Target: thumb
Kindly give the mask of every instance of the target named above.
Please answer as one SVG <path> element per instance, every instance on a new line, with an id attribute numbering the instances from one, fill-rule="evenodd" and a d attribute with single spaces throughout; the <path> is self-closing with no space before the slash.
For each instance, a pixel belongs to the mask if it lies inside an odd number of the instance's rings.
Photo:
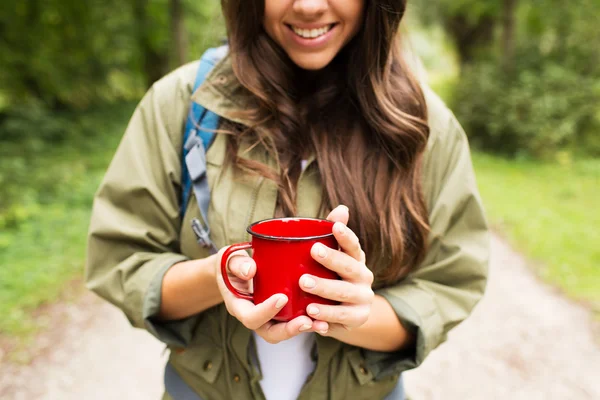
<path id="1" fill-rule="evenodd" d="M 330 212 L 326 219 L 335 222 L 340 222 L 346 225 L 348 224 L 349 218 L 349 210 L 347 206 L 343 205 L 340 205 Z"/>

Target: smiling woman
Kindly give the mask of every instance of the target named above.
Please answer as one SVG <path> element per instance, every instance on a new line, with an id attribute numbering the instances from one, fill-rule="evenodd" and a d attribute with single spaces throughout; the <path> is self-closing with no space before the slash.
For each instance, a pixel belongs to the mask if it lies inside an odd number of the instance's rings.
<path id="1" fill-rule="evenodd" d="M 264 29 L 269 35 L 287 54 L 294 63 L 305 70 L 319 70 L 328 65 L 339 52 L 358 32 L 364 18 L 364 0 L 351 0 L 317 1 L 313 0 L 299 1 L 290 0 L 278 1 L 266 1 L 265 2 Z"/>
<path id="2" fill-rule="evenodd" d="M 474 177 L 466 135 L 451 113 L 427 86 L 416 80 L 404 61 L 398 34 L 407 3 L 402 0 L 221 0 L 228 33 L 229 53 L 214 65 L 203 84 L 193 90 L 199 63 L 187 65 L 158 82 L 141 102 L 95 200 L 88 250 L 88 286 L 124 310 L 134 325 L 147 329 L 172 349 L 166 377 L 168 398 L 180 399 L 179 387 L 196 399 L 403 399 L 401 372 L 419 365 L 446 337 L 448 331 L 467 317 L 484 292 L 490 239 Z M 223 274 L 237 292 L 260 292 L 260 264 L 231 243 L 247 242 L 246 225 L 275 217 L 328 218 L 337 246 L 310 245 L 302 254 L 336 275 L 318 276 L 299 265 L 291 266 L 273 252 L 259 256 L 274 268 L 300 268 L 286 287 L 271 290 L 264 301 L 236 297 L 228 289 Z M 180 214 L 183 131 L 191 100 L 218 116 L 218 128 L 207 152 L 205 169 L 210 193 L 208 212 L 201 215 L 194 201 Z M 299 305 L 300 314 L 289 321 L 274 319 L 294 298 L 290 286 L 300 298 L 318 296 L 327 301 Z M 211 247 L 199 247 L 189 227 L 192 220 L 201 218 L 210 228 Z M 212 255 L 208 248 L 222 249 Z"/>

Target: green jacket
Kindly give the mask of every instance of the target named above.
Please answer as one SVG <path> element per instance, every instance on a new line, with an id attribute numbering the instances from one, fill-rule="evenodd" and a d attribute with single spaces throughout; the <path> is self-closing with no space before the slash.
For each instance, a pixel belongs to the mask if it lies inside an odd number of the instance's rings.
<path id="1" fill-rule="evenodd" d="M 260 387 L 261 370 L 251 362 L 255 349 L 251 332 L 228 313 L 222 304 L 184 320 L 163 323 L 154 319 L 159 309 L 162 278 L 170 266 L 181 261 L 206 257 L 209 253 L 198 245 L 190 228 L 191 218 L 201 218 L 194 199 L 190 200 L 182 224 L 179 212 L 181 168 L 182 133 L 190 102 L 190 98 L 224 118 L 231 118 L 232 113 L 244 106 L 243 92 L 232 71 L 230 59 L 226 58 L 214 68 L 197 92 L 191 94 L 198 62 L 180 68 L 153 85 L 138 106 L 95 198 L 89 234 L 86 280 L 89 288 L 121 309 L 134 327 L 145 328 L 172 349 L 169 360 L 186 382 L 204 399 L 265 399 Z M 489 252 L 489 232 L 477 189 L 466 136 L 453 115 L 433 93 L 425 87 L 431 132 L 424 161 L 423 182 L 431 229 L 428 254 L 418 269 L 394 286 L 377 289 L 376 293 L 388 300 L 404 326 L 416 335 L 416 347 L 393 353 L 373 352 L 318 335 L 313 355 L 317 362 L 315 371 L 306 382 L 299 400 L 380 399 L 393 389 L 401 372 L 418 366 L 430 352 L 446 339 L 448 331 L 465 319 L 482 296 L 486 283 Z M 212 239 L 218 247 L 249 240 L 245 228 L 250 222 L 273 217 L 278 189 L 270 180 L 254 177 L 234 181 L 230 168 L 223 170 L 226 143 L 224 135 L 218 135 L 206 155 L 211 198 L 208 216 Z M 310 160 L 298 183 L 298 215 L 318 218 L 321 190 L 318 169 L 314 160 Z M 262 148 L 257 147 L 242 155 L 274 165 Z"/>

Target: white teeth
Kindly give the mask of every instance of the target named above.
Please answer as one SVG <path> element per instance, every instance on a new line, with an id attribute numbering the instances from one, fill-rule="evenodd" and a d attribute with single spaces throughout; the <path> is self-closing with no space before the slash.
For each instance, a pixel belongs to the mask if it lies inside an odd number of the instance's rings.
<path id="1" fill-rule="evenodd" d="M 321 28 L 308 30 L 310 29 L 302 29 L 292 26 L 293 31 L 298 35 L 304 38 L 313 39 L 321 36 L 325 34 L 331 29 L 331 25 Z"/>

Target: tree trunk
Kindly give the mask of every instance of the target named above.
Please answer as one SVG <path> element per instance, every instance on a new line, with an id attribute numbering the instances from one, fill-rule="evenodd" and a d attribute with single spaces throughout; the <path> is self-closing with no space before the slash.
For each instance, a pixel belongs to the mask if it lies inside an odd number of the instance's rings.
<path id="1" fill-rule="evenodd" d="M 31 39 L 30 37 L 26 37 L 22 42 L 12 43 L 13 47 L 12 51 L 19 51 L 27 56 L 18 59 L 17 68 L 20 72 L 21 76 L 21 82 L 28 93 L 39 99 L 47 102 L 51 108 L 54 99 L 48 98 L 40 83 L 41 78 L 30 65 L 30 60 L 35 59 L 37 50 L 36 46 L 36 41 Z M 32 0 L 26 3 L 27 10 L 24 21 L 26 26 L 37 27 L 40 21 L 41 9 L 39 0 Z"/>
<path id="2" fill-rule="evenodd" d="M 515 15 L 517 0 L 503 0 L 503 23 L 502 40 L 503 66 L 505 71 L 509 71 L 513 68 L 514 54 L 515 19 Z"/>
<path id="3" fill-rule="evenodd" d="M 171 36 L 171 52 L 172 50 L 171 60 L 175 65 L 175 67 L 182 65 L 186 62 L 187 47 L 186 32 L 183 14 L 183 9 L 182 0 L 170 0 L 169 4 Z"/>
<path id="4" fill-rule="evenodd" d="M 168 60 L 168 55 L 164 54 L 153 48 L 150 36 L 150 22 L 146 11 L 148 0 L 133 0 L 133 8 L 134 18 L 136 26 L 138 46 L 142 60 L 142 69 L 145 76 L 147 88 L 149 87 L 166 73 Z"/>
<path id="5" fill-rule="evenodd" d="M 490 44 L 492 42 L 495 22 L 494 18 L 490 16 L 484 16 L 474 24 L 470 24 L 465 15 L 455 15 L 448 17 L 444 23 L 447 31 L 449 32 L 456 46 L 460 61 L 461 66 L 467 65 L 474 60 L 477 49 Z"/>

